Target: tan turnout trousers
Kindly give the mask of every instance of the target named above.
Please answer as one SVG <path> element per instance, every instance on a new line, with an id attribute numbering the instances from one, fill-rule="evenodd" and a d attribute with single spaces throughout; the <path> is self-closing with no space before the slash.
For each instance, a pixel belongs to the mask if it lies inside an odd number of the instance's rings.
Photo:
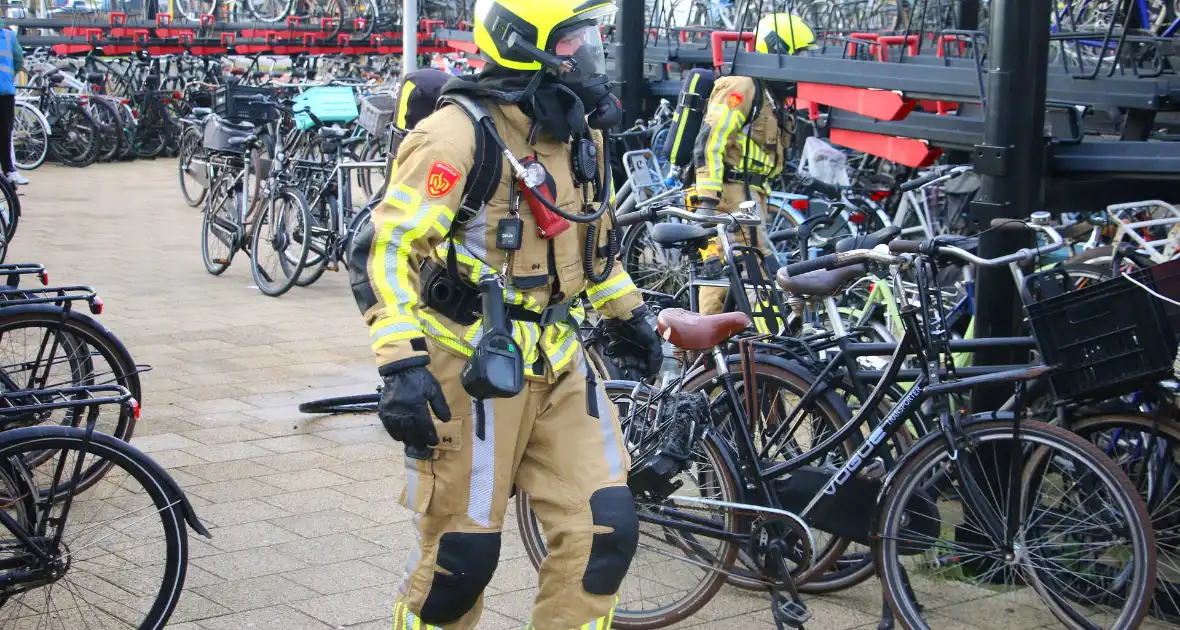
<path id="1" fill-rule="evenodd" d="M 431 341 L 429 369 L 439 381 L 453 416 L 449 423 L 435 421 L 440 441 L 431 460 L 406 459 L 406 485 L 400 502 L 415 512 L 416 544 L 412 547 L 394 611 L 394 630 L 442 627 L 476 629 L 483 605 L 482 591 L 495 568 L 505 512 L 514 483 L 528 495 L 545 534 L 549 552 L 539 574 L 540 592 L 533 607 L 531 627 L 543 630 L 578 628 L 609 629 L 617 589 L 634 551 L 638 525 L 626 480 L 629 463 L 614 410 L 600 379 L 589 372 L 582 352 L 576 368 L 558 376 L 554 384 L 528 379 L 524 392 L 513 399 L 473 400 L 464 390 L 458 377 L 466 359 Z M 438 618 L 440 611 L 454 611 L 454 619 L 440 626 L 424 624 L 417 615 Z M 476 602 L 465 611 L 459 608 L 468 601 Z"/>

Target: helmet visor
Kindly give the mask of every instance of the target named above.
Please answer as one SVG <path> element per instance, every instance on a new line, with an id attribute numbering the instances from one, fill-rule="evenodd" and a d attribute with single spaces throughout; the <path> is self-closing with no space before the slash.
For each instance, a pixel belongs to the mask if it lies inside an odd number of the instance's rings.
<path id="1" fill-rule="evenodd" d="M 573 72 L 582 76 L 588 76 L 606 73 L 606 64 L 604 46 L 600 31 L 596 24 L 589 24 L 566 33 L 556 42 L 554 52 L 557 56 L 570 59 L 574 64 Z"/>

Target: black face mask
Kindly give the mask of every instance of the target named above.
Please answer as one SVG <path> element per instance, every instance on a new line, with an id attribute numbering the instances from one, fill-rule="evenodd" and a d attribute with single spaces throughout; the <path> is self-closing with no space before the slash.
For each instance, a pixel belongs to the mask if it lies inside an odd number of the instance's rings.
<path id="1" fill-rule="evenodd" d="M 621 102 L 610 90 L 610 79 L 606 74 L 580 75 L 574 71 L 560 78 L 561 82 L 571 90 L 581 101 L 587 113 L 587 123 L 591 128 L 605 131 L 615 127 L 622 122 L 623 113 Z"/>

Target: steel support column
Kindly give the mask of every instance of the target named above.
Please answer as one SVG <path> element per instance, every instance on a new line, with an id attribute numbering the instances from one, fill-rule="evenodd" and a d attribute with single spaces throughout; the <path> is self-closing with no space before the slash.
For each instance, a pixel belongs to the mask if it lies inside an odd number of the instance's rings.
<path id="1" fill-rule="evenodd" d="M 620 80 L 622 84 L 621 98 L 624 109 L 623 127 L 629 127 L 637 119 L 645 117 L 644 100 L 647 87 L 644 70 L 644 44 L 646 39 L 645 12 L 646 0 L 621 0 L 621 9 L 617 22 L 616 41 L 620 42 L 618 58 Z"/>
<path id="2" fill-rule="evenodd" d="M 1050 8 L 1049 0 L 992 0 L 983 144 L 976 147 L 973 158 L 978 173 L 983 174 L 983 185 L 977 201 L 972 205 L 971 217 L 978 229 L 987 230 L 993 218 L 1025 218 L 1043 206 L 1046 151 L 1044 137 L 1046 81 Z M 1006 267 L 980 270 L 976 285 L 975 333 L 978 338 L 1015 336 L 1021 324 L 1022 312 L 1010 271 Z M 987 258 L 1000 256 L 1032 243 L 1031 237 L 1024 231 L 994 231 L 983 234 L 979 247 L 980 256 Z M 1010 394 L 1011 388 L 989 388 L 973 392 L 972 405 L 976 411 L 995 410 Z M 1025 357 L 1014 357 L 1010 350 L 976 352 L 976 364 L 990 365 L 1020 362 Z"/>
<path id="3" fill-rule="evenodd" d="M 418 0 L 404 0 L 402 15 L 403 50 L 402 73 L 404 75 L 417 70 L 418 52 Z"/>

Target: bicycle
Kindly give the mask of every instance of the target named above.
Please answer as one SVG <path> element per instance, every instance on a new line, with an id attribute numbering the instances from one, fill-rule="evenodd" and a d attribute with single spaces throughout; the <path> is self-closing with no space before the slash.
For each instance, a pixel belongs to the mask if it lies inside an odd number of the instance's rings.
<path id="1" fill-rule="evenodd" d="M 241 249 L 250 255 L 252 275 L 259 290 L 270 297 L 277 297 L 288 291 L 298 279 L 300 270 L 308 254 L 311 233 L 308 227 L 310 220 L 307 207 L 298 191 L 283 188 L 278 195 L 270 197 L 266 207 L 251 211 L 247 202 L 247 181 L 252 171 L 247 165 L 247 158 L 257 146 L 259 138 L 252 122 L 233 123 L 215 116 L 208 117 L 205 125 L 203 143 L 208 156 L 206 167 L 211 182 L 205 204 L 202 233 L 202 256 L 207 271 L 213 275 L 220 275 L 229 267 L 236 252 Z M 262 265 L 262 251 L 273 250 L 279 263 L 276 269 L 266 270 Z M 237 95 L 229 97 L 249 100 L 248 96 Z"/>
<path id="2" fill-rule="evenodd" d="M 1053 614 L 1067 625 L 1081 624 L 1087 611 L 1102 618 L 1105 627 L 1134 628 L 1145 614 L 1155 579 L 1155 541 L 1143 503 L 1119 468 L 1088 442 L 1062 428 L 1022 418 L 1019 392 L 1013 414 L 960 418 L 946 399 L 982 383 L 1024 383 L 1045 375 L 1047 367 L 1035 366 L 967 378 L 945 377 L 939 368 L 949 354 L 945 333 L 936 327 L 939 294 L 927 291 L 932 256 L 962 256 L 982 264 L 1001 265 L 1033 258 L 1033 249 L 995 260 L 981 260 L 957 248 L 932 245 L 930 255 L 856 250 L 795 264 L 791 275 L 866 262 L 888 265 L 896 282 L 902 268 L 912 268 L 919 278 L 921 306 L 902 306 L 906 329 L 876 387 L 854 418 L 832 433 L 813 436 L 820 442 L 787 461 L 768 464 L 764 450 L 796 436 L 798 421 L 792 414 L 780 414 L 774 423 L 752 413 L 761 408 L 748 373 L 737 379 L 722 346 L 751 323 L 746 314 L 732 313 L 709 317 L 674 311 L 662 311 L 660 330 L 678 348 L 703 355 L 696 365 L 711 355 L 714 388 L 722 393 L 686 428 L 666 419 L 663 410 L 678 390 L 667 378 L 658 390 L 634 383 L 613 386 L 616 394 L 625 389 L 635 393 L 624 405 L 625 437 L 633 457 L 631 485 L 641 517 L 641 554 L 622 588 L 614 622 L 620 627 L 661 627 L 688 616 L 705 604 L 733 571 L 741 550 L 753 561 L 773 599 L 774 618 L 781 625 L 800 625 L 810 616 L 794 589 L 794 575 L 820 572 L 811 526 L 838 530 L 848 514 L 876 513 L 876 528 L 866 533 L 891 609 L 907 627 L 927 627 L 910 583 L 950 572 L 961 581 L 974 577 L 1015 586 L 1028 585 Z M 1117 533 L 1099 533 L 1089 539 L 1127 543 L 1113 572 L 1105 609 L 1079 611 L 1054 591 L 1069 582 L 1025 555 L 997 568 L 987 558 L 1004 556 L 1022 531 L 1022 549 L 1035 548 L 1070 567 L 1093 566 L 1106 557 L 1052 551 L 1069 529 L 1061 512 L 1072 507 L 1054 497 L 1069 497 L 1095 526 L 1115 526 Z M 938 427 L 905 454 L 880 492 L 856 491 L 866 470 L 927 400 L 932 402 Z M 882 403 L 910 353 L 917 354 L 921 367 L 912 386 L 849 456 L 834 459 L 835 448 L 857 435 Z M 528 509 L 528 498 L 518 494 L 517 513 L 522 537 L 533 561 L 544 556 L 544 539 Z M 651 565 L 665 577 L 674 574 L 694 584 L 669 595 L 671 587 L 643 592 L 636 569 Z M 1001 471 L 1026 493 L 1019 498 L 988 485 L 983 460 L 1003 460 Z M 1039 506 L 1030 495 L 1058 480 L 1084 482 L 1088 493 L 1050 492 Z M 952 535 L 964 527 L 988 533 L 981 546 L 962 546 Z M 668 475 L 652 475 L 653 470 L 668 470 L 655 460 L 671 451 L 690 454 Z M 1025 539 L 1030 532 L 1057 536 L 1056 542 L 1037 547 Z M 751 421 L 774 428 L 756 447 Z M 661 210 L 652 214 L 687 218 L 682 210 Z M 694 484 L 696 493 L 678 493 L 676 484 Z M 674 569 L 658 558 L 673 558 L 685 569 Z M 718 217 L 690 217 L 706 224 Z M 792 489 L 779 484 L 809 481 Z M 995 543 L 995 555 L 980 554 Z"/>

